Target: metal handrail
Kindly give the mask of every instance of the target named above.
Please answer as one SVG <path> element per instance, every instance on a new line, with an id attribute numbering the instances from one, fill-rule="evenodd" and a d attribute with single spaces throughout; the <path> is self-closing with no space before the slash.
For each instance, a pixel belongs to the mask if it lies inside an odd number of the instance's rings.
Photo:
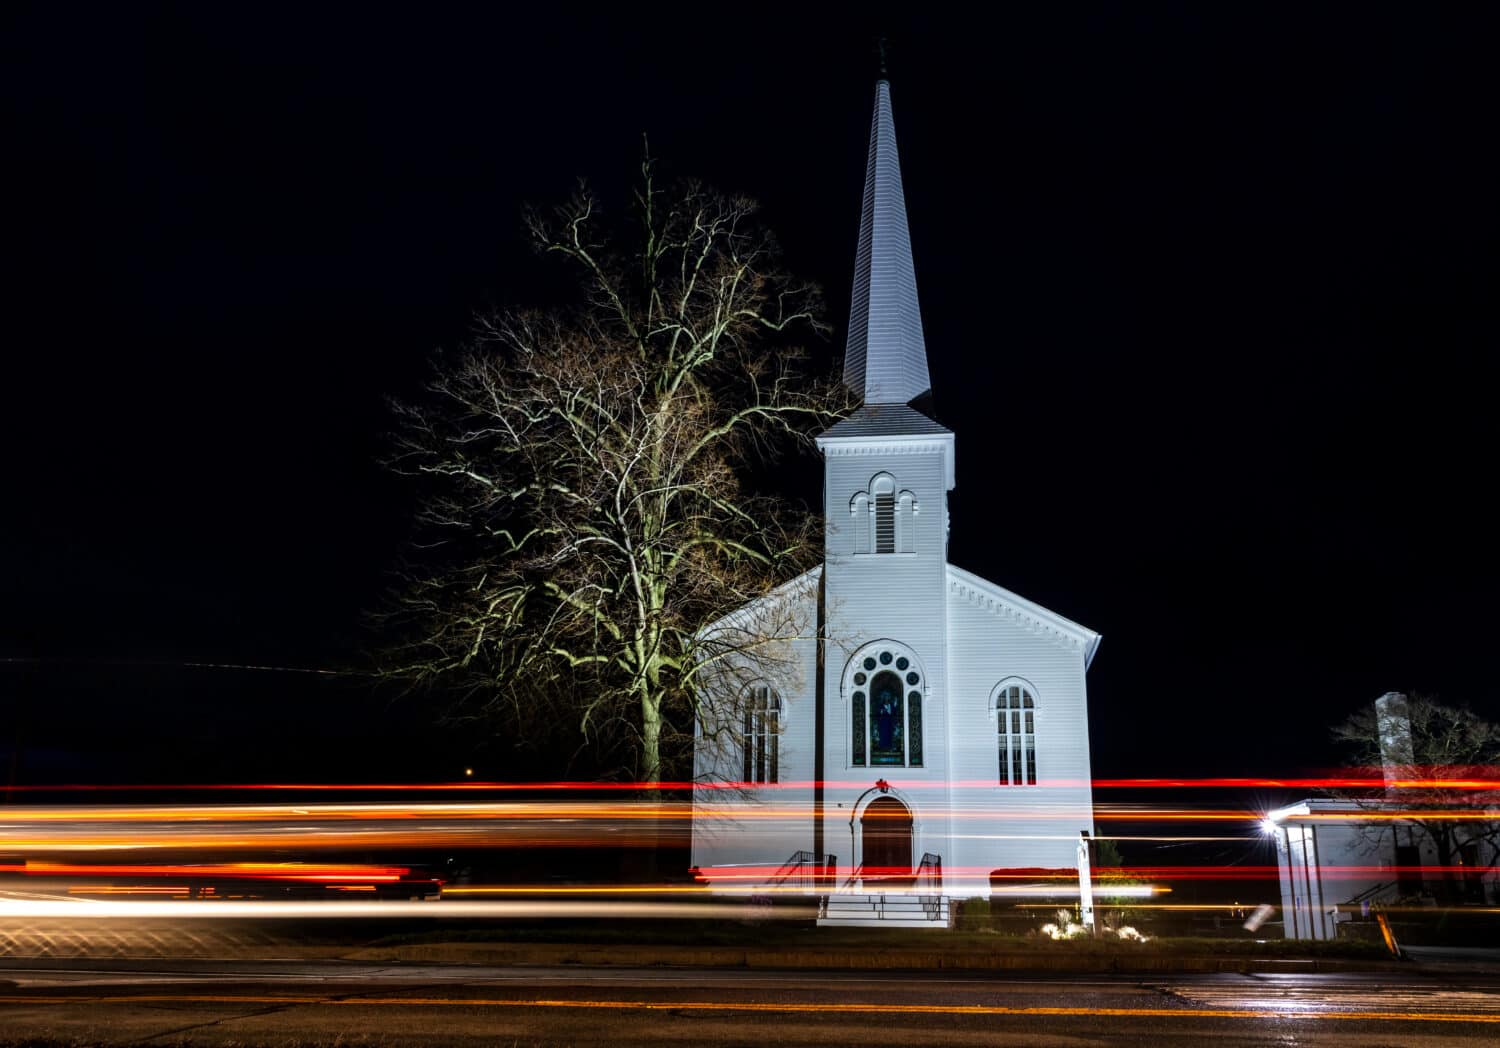
<path id="1" fill-rule="evenodd" d="M 795 879 L 798 886 L 814 891 L 829 880 L 828 868 L 836 868 L 836 856 L 820 856 L 808 850 L 798 850 L 786 861 L 766 883 L 766 887 L 780 887 Z"/>
<path id="2" fill-rule="evenodd" d="M 1391 881 L 1379 883 L 1359 893 L 1340 905 L 1347 906 L 1361 905 L 1368 902 L 1373 905 L 1379 902 L 1383 902 L 1398 895 L 1400 890 L 1400 881 Z"/>
<path id="3" fill-rule="evenodd" d="M 925 853 L 919 865 L 914 882 L 914 887 L 926 877 L 930 891 L 922 893 L 919 897 L 922 905 L 929 918 L 935 920 L 940 919 L 942 908 L 942 872 L 941 857 L 933 853 Z"/>
<path id="4" fill-rule="evenodd" d="M 1397 882 L 1381 882 L 1357 894 L 1347 901 L 1351 904 L 1361 902 L 1368 898 L 1371 898 L 1390 887 L 1394 886 Z"/>
<path id="5" fill-rule="evenodd" d="M 799 872 L 805 865 L 813 860 L 813 853 L 806 850 L 798 850 L 778 869 L 766 883 L 770 886 L 778 886 L 782 884 L 793 875 Z"/>
<path id="6" fill-rule="evenodd" d="M 915 887 L 919 885 L 925 876 L 928 880 L 935 893 L 940 895 L 942 891 L 942 873 L 941 856 L 933 853 L 924 853 L 915 875 L 913 883 Z"/>

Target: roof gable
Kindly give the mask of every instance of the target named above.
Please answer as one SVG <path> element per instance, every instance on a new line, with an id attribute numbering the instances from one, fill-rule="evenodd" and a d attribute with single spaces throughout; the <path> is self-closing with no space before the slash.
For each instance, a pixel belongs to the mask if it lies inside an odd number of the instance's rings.
<path id="1" fill-rule="evenodd" d="M 949 564 L 947 568 L 950 592 L 999 614 L 1019 619 L 1032 629 L 1079 647 L 1083 651 L 1085 670 L 1090 665 L 1102 639 L 1100 634 L 976 575 Z"/>
<path id="2" fill-rule="evenodd" d="M 823 569 L 820 564 L 781 584 L 699 629 L 696 636 L 702 637 L 722 630 L 744 630 L 754 628 L 759 617 L 765 614 L 766 609 L 801 600 L 816 599 L 818 585 Z"/>

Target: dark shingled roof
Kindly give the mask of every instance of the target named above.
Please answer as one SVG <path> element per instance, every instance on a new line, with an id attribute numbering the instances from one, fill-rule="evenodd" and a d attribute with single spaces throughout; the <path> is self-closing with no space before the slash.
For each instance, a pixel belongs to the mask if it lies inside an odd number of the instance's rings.
<path id="1" fill-rule="evenodd" d="M 848 417 L 840 421 L 822 434 L 823 438 L 850 438 L 882 436 L 946 435 L 952 432 L 932 419 L 906 404 L 868 404 L 861 407 Z"/>

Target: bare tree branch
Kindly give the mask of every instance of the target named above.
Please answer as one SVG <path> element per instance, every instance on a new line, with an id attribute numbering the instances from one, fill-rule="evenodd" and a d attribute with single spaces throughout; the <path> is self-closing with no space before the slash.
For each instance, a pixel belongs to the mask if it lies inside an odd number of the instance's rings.
<path id="1" fill-rule="evenodd" d="M 433 539 L 423 547 L 386 622 L 399 637 L 389 653 L 387 672 L 418 681 L 461 680 L 469 714 L 500 719 L 513 727 L 566 720 L 603 753 L 633 749 L 633 776 L 660 782 L 666 764 L 687 760 L 694 723 L 711 736 L 737 721 L 707 707 L 735 692 L 728 679 L 784 671 L 788 641 L 813 629 L 775 599 L 732 629 L 704 629 L 814 565 L 821 552 L 821 521 L 778 500 L 750 496 L 741 485 L 745 468 L 824 428 L 852 406 L 847 393 L 833 378 L 809 378 L 806 357 L 788 337 L 819 329 L 819 291 L 782 273 L 774 240 L 755 223 L 755 205 L 691 182 L 667 192 L 656 185 L 650 156 L 643 162 L 630 241 L 623 249 L 606 233 L 598 200 L 585 186 L 550 215 L 528 214 L 526 226 L 541 255 L 563 258 L 580 282 L 582 304 L 569 312 L 504 312 L 480 319 L 473 344 L 440 364 L 422 402 L 397 406 L 398 431 L 389 465 L 424 485 L 418 522 Z"/>
<path id="2" fill-rule="evenodd" d="M 1443 705 L 1426 696 L 1412 696 L 1405 701 L 1404 712 L 1411 729 L 1409 752 L 1402 746 L 1397 758 L 1381 749 L 1382 720 L 1376 707 L 1366 707 L 1332 729 L 1333 739 L 1349 748 L 1349 764 L 1373 778 L 1390 777 L 1396 784 L 1384 792 L 1347 793 L 1348 797 L 1373 809 L 1399 804 L 1402 815 L 1398 826 L 1412 835 L 1413 843 L 1427 843 L 1443 869 L 1443 891 L 1453 901 L 1462 894 L 1453 874 L 1457 865 L 1472 865 L 1471 882 L 1500 863 L 1500 791 L 1445 788 L 1443 782 L 1493 781 L 1500 758 L 1500 727 L 1463 708 Z M 1364 832 L 1372 846 L 1381 846 L 1392 828 L 1381 822 Z"/>

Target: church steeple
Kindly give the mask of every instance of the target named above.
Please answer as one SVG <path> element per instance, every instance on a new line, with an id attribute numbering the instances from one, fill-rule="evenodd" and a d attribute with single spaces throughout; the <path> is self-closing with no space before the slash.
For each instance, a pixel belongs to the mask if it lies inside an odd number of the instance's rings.
<path id="1" fill-rule="evenodd" d="M 931 389 L 918 300 L 888 82 L 882 78 L 877 84 L 869 147 L 843 379 L 867 405 L 904 405 Z"/>

